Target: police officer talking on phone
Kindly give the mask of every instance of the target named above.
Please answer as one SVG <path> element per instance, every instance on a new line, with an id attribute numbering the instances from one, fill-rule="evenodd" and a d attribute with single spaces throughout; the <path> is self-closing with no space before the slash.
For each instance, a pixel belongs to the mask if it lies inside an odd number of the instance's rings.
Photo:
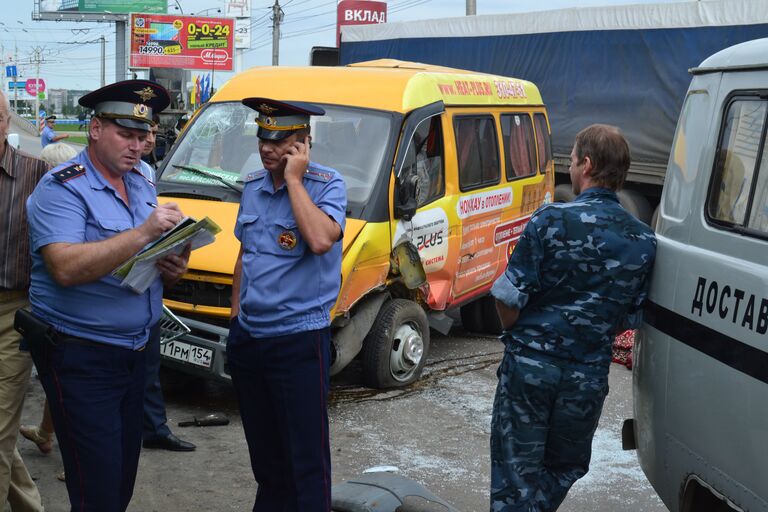
<path id="1" fill-rule="evenodd" d="M 253 511 L 330 511 L 331 473 L 327 407 L 330 349 L 330 313 L 340 288 L 341 249 L 346 207 L 346 189 L 340 174 L 333 169 L 310 162 L 310 115 L 324 115 L 324 110 L 316 105 L 259 98 L 246 98 L 242 103 L 257 111 L 259 151 L 264 168 L 247 176 L 234 233 L 241 243 L 233 278 L 232 315 L 227 351 L 227 359 L 239 404 L 254 475 L 258 485 Z"/>
<path id="2" fill-rule="evenodd" d="M 145 348 L 151 327 L 161 318 L 163 284 L 175 282 L 186 269 L 188 253 L 167 257 L 157 264 L 161 274 L 144 293 L 135 293 L 110 274 L 113 270 L 183 219 L 183 214 L 173 202 L 151 208 L 157 199 L 154 185 L 139 172 L 139 162 L 154 113 L 167 107 L 170 101 L 166 90 L 152 81 L 130 80 L 109 85 L 81 97 L 79 105 L 96 110 L 88 129 L 89 144 L 77 157 L 45 174 L 27 202 L 32 256 L 30 299 L 34 320 L 51 330 L 44 336 L 25 336 L 50 406 L 66 474 L 66 483 L 72 511 L 125 512 L 132 495 L 142 442 L 143 394 L 145 371 Z"/>

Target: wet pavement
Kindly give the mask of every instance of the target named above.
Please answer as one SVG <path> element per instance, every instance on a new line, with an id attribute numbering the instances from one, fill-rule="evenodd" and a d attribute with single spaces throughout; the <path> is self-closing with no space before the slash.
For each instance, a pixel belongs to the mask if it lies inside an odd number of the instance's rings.
<path id="1" fill-rule="evenodd" d="M 359 387 L 360 367 L 355 362 L 332 381 L 330 408 L 332 459 L 334 484 L 355 477 L 372 466 L 393 466 L 463 512 L 488 510 L 489 460 L 488 450 L 492 402 L 502 347 L 496 339 L 468 334 L 458 327 L 447 337 L 433 332 L 429 361 L 421 380 L 408 388 L 382 391 Z M 165 370 L 162 375 L 170 425 L 176 435 L 198 445 L 197 451 L 190 453 L 143 450 L 135 492 L 129 511 L 250 511 L 256 490 L 233 392 L 228 384 L 206 381 Z M 594 443 L 591 471 L 574 486 L 560 510 L 564 512 L 666 511 L 637 464 L 636 453 L 621 451 L 620 429 L 623 419 L 631 416 L 631 372 L 619 365 L 611 365 L 610 390 Z M 62 467 L 57 448 L 51 455 L 41 455 L 30 442 L 20 439 L 19 448 L 42 493 L 47 512 L 69 511 L 65 486 L 54 477 Z M 214 412 L 226 413 L 232 420 L 227 426 L 181 428 L 176 425 L 178 421 Z M 38 422 L 42 410 L 43 394 L 39 383 L 33 378 L 24 412 L 24 423 Z"/>

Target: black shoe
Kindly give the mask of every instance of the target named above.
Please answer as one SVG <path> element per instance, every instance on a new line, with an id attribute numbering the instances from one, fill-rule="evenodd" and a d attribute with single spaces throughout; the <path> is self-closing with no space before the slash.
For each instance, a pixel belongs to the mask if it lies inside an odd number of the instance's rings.
<path id="1" fill-rule="evenodd" d="M 147 439 L 143 440 L 143 447 L 151 449 L 163 449 L 171 451 L 193 451 L 197 448 L 194 444 L 180 439 L 171 433 L 166 436 Z"/>

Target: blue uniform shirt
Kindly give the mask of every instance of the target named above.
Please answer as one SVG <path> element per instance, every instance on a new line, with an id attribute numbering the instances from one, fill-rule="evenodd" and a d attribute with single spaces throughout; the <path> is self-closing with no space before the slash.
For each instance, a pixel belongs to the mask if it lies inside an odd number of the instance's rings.
<path id="1" fill-rule="evenodd" d="M 340 240 L 324 255 L 314 255 L 303 239 L 292 211 L 287 188 L 285 184 L 275 191 L 269 171 L 261 170 L 249 175 L 243 193 L 234 234 L 240 241 L 243 248 L 239 322 L 252 337 L 278 336 L 323 328 L 330 325 L 330 312 L 339 294 L 342 246 Z M 346 189 L 342 178 L 336 170 L 310 162 L 309 168 L 304 177 L 303 184 L 314 204 L 344 229 L 346 209 Z"/>
<path id="2" fill-rule="evenodd" d="M 150 327 L 160 319 L 162 304 L 162 283 L 159 278 L 141 295 L 121 286 L 120 281 L 110 275 L 82 285 L 63 287 L 56 283 L 48 272 L 41 254 L 41 248 L 54 242 L 79 243 L 100 241 L 141 225 L 153 210 L 146 202 L 156 202 L 156 193 L 153 185 L 137 171 L 131 171 L 123 178 L 131 207 L 126 206 L 117 192 L 92 165 L 86 148 L 72 160 L 46 174 L 28 199 L 27 206 L 32 255 L 30 298 L 33 312 L 45 320 L 62 333 L 132 349 L 141 348 L 147 341 Z M 77 163 L 85 167 L 86 174 L 60 182 L 52 173 Z"/>
<path id="3" fill-rule="evenodd" d="M 599 365 L 607 373 L 611 355 L 611 346 L 617 330 L 639 326 L 642 303 L 646 296 L 655 255 L 656 239 L 649 227 L 633 217 L 621 207 L 614 192 L 601 188 L 592 188 L 583 192 L 573 202 L 545 205 L 533 215 L 511 256 L 506 270 L 493 285 L 492 294 L 507 305 L 521 310 L 519 319 L 504 335 L 505 342 L 512 341 L 555 357 L 580 363 Z"/>
<path id="4" fill-rule="evenodd" d="M 152 165 L 147 162 L 143 160 L 139 160 L 138 169 L 141 173 L 143 175 L 150 181 L 154 183 L 155 181 L 155 176 L 156 172 Z"/>
<path id="5" fill-rule="evenodd" d="M 53 143 L 53 140 L 55 136 L 55 132 L 53 129 L 46 125 L 43 129 L 41 133 L 41 145 L 43 149 L 49 144 Z"/>

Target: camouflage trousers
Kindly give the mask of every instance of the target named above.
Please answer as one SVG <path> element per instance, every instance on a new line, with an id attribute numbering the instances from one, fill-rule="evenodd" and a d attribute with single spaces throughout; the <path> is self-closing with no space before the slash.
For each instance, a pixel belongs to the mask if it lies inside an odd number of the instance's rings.
<path id="1" fill-rule="evenodd" d="M 591 456 L 591 444 L 608 390 L 607 371 L 554 358 L 508 341 L 507 349 L 497 373 L 499 380 L 494 401 L 491 429 L 491 479 L 490 512 L 547 512 L 557 510 L 573 483 L 587 473 Z"/>

